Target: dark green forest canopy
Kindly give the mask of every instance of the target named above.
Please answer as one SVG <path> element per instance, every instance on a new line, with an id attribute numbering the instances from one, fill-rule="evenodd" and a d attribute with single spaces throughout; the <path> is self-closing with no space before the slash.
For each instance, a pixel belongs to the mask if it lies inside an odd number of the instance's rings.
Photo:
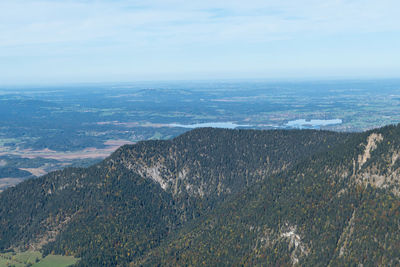
<path id="1" fill-rule="evenodd" d="M 0 194 L 0 249 L 39 249 L 46 253 L 73 255 L 80 258 L 79 266 L 118 265 L 249 265 L 270 265 L 339 266 L 356 264 L 389 265 L 399 264 L 399 238 L 400 203 L 397 176 L 399 171 L 400 126 L 388 126 L 383 128 L 362 133 L 344 133 L 309 130 L 229 130 L 206 128 L 193 130 L 171 140 L 163 141 L 146 141 L 122 147 L 102 162 L 87 168 L 69 168 L 46 175 L 37 179 L 30 179 Z"/>

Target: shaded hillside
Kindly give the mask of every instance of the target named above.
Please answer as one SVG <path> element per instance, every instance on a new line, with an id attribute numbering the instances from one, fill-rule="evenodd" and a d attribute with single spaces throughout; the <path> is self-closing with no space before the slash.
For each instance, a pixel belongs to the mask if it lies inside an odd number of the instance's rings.
<path id="1" fill-rule="evenodd" d="M 174 235 L 186 223 L 202 216 L 233 196 L 249 187 L 283 171 L 290 169 L 299 162 L 314 154 L 344 142 L 351 135 L 321 131 L 270 131 L 199 129 L 187 133 L 170 141 L 149 141 L 122 147 L 106 160 L 89 168 L 70 168 L 49 174 L 34 180 L 29 180 L 5 191 L 0 196 L 0 249 L 41 249 L 46 253 L 57 253 L 76 256 L 82 258 L 80 265 L 107 265 L 124 264 L 134 261 L 156 247 L 166 238 Z"/>

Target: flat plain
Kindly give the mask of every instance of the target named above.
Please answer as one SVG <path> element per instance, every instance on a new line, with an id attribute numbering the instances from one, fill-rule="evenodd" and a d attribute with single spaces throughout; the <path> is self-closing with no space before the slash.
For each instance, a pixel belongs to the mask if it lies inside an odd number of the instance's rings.
<path id="1" fill-rule="evenodd" d="M 233 128 L 276 129 L 306 128 L 342 131 L 360 131 L 400 122 L 400 80 L 372 80 L 368 81 L 348 80 L 347 81 L 279 82 L 255 81 L 219 81 L 139 83 L 99 84 L 87 84 L 62 86 L 12 87 L 0 87 L 0 191 L 25 179 L 40 176 L 48 172 L 70 166 L 88 166 L 106 157 L 117 148 L 122 145 L 150 139 L 168 139 L 183 133 L 196 127 L 209 126 Z"/>

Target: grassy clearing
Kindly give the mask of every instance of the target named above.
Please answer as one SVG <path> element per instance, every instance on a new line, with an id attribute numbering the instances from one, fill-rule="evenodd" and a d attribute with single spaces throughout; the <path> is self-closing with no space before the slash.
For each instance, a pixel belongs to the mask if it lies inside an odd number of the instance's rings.
<path id="1" fill-rule="evenodd" d="M 71 256 L 51 255 L 49 255 L 47 256 L 39 262 L 33 265 L 35 267 L 63 267 L 70 266 L 74 264 L 79 260 Z"/>
<path id="2" fill-rule="evenodd" d="M 27 251 L 25 252 L 15 253 L 11 252 L 7 253 L 0 253 L 0 267 L 12 266 L 19 267 L 33 266 L 38 267 L 65 267 L 70 266 L 76 263 L 79 260 L 71 256 L 49 255 L 44 258 L 40 252 L 34 251 Z"/>
<path id="3" fill-rule="evenodd" d="M 42 259 L 42 255 L 40 252 L 34 251 L 28 251 L 24 252 L 18 253 L 12 257 L 18 262 L 29 263 L 33 264 Z"/>
<path id="4" fill-rule="evenodd" d="M 14 255 L 11 253 L 3 253 L 5 254 L 0 254 L 0 266 L 2 267 L 11 266 L 20 267 L 24 267 L 27 265 L 24 263 L 22 263 L 16 260 Z"/>

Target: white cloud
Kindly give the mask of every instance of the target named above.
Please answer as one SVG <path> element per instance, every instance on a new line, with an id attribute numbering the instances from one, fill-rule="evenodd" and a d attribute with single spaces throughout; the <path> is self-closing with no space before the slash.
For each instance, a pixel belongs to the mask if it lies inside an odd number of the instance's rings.
<path id="1" fill-rule="evenodd" d="M 284 38 L 298 34 L 331 34 L 335 33 L 396 31 L 400 31 L 400 21 L 397 12 L 400 8 L 400 4 L 396 1 L 385 0 L 343 1 L 332 0 L 322 1 L 307 0 L 303 1 L 259 1 L 255 0 L 239 1 L 188 1 L 158 0 L 142 1 L 53 1 L 3 0 L 0 4 L 0 46 L 10 46 L 55 43 L 69 43 L 91 41 L 103 39 L 126 41 L 147 45 L 155 41 L 172 43 L 176 40 L 185 43 L 192 42 L 257 41 L 266 41 Z"/>
<path id="2" fill-rule="evenodd" d="M 55 67 L 62 65 L 65 70 L 73 74 L 78 68 L 82 73 L 89 68 L 92 73 L 100 70 L 100 74 L 110 72 L 117 73 L 133 71 L 149 73 L 154 70 L 163 68 L 174 69 L 177 73 L 183 70 L 204 71 L 212 68 L 230 70 L 237 66 L 250 71 L 256 61 L 259 70 L 272 69 L 276 66 L 267 62 L 280 62 L 282 68 L 297 68 L 292 64 L 306 65 L 310 62 L 316 62 L 327 52 L 321 52 L 311 60 L 306 52 L 294 61 L 290 56 L 300 54 L 305 38 L 316 40 L 328 39 L 338 35 L 357 36 L 361 34 L 375 34 L 392 32 L 399 34 L 400 30 L 400 2 L 392 0 L 246 0 L 203 0 L 199 1 L 167 0 L 149 0 L 143 1 L 119 0 L 0 0 L 0 78 L 5 77 L 6 73 L 17 76 L 16 72 L 21 69 L 33 75 L 43 69 L 43 73 L 51 73 Z M 339 57 L 342 51 L 336 51 L 337 55 L 325 60 L 324 64 L 335 66 L 341 65 L 334 59 Z M 291 48 L 282 49 L 276 43 L 300 47 L 291 54 Z M 355 54 L 353 49 L 347 55 Z M 176 64 L 171 67 L 172 59 Z"/>

